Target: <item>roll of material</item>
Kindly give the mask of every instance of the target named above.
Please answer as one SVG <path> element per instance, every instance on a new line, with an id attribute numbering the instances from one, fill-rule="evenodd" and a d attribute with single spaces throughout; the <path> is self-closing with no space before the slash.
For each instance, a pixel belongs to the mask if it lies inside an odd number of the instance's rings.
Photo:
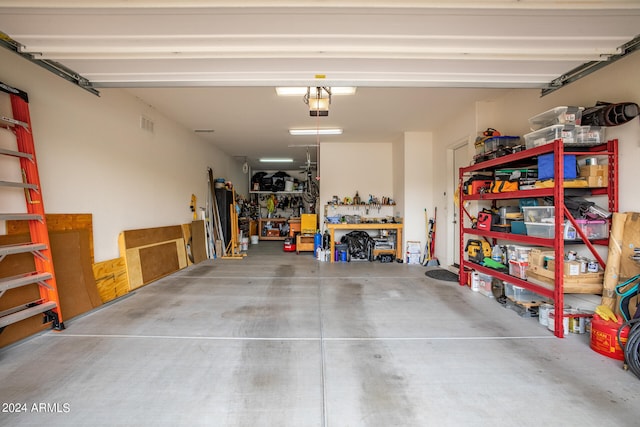
<path id="1" fill-rule="evenodd" d="M 609 243 L 608 256 L 604 273 L 603 290 L 601 304 L 605 305 L 612 309 L 615 309 L 616 303 L 616 299 L 615 288 L 619 281 L 620 269 L 620 264 L 622 249 L 622 242 L 627 215 L 622 213 L 613 213 Z"/>

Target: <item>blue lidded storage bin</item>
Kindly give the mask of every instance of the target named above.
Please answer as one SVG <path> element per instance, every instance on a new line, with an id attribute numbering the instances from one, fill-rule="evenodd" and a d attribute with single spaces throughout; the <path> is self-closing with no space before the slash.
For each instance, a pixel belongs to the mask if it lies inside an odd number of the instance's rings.
<path id="1" fill-rule="evenodd" d="M 554 178 L 554 153 L 549 153 L 538 156 L 538 180 L 545 180 Z M 576 179 L 578 175 L 576 155 L 564 155 L 564 179 Z"/>

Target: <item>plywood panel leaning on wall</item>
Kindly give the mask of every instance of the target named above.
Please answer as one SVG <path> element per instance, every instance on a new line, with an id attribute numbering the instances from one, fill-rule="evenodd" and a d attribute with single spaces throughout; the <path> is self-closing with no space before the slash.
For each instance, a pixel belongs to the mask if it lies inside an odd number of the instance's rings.
<path id="1" fill-rule="evenodd" d="M 48 231 L 55 231 L 78 230 L 87 230 L 89 233 L 89 247 L 91 263 L 94 263 L 93 227 L 92 224 L 92 214 L 88 213 L 81 213 L 77 214 L 45 214 Z M 18 234 L 29 233 L 29 225 L 27 221 L 17 221 L 11 220 L 6 223 L 7 234 Z"/>
<path id="2" fill-rule="evenodd" d="M 103 303 L 107 302 L 122 296 L 129 292 L 129 283 L 126 270 L 126 265 L 124 256 L 114 259 L 93 264 L 93 271 L 99 295 Z"/>
<path id="3" fill-rule="evenodd" d="M 67 320 L 101 305 L 102 301 L 99 297 L 90 261 L 89 234 L 88 230 L 72 230 L 49 233 L 53 261 L 60 300 L 60 308 Z M 47 328 L 49 325 L 42 325 L 42 318 L 36 316 L 11 325 L 0 336 L 0 347 L 27 337 Z M 29 254 L 15 254 L 7 256 L 0 266 L 0 277 L 6 277 L 34 270 L 33 256 Z M 40 296 L 36 284 L 9 290 L 0 301 L 0 310 L 37 300 Z M 13 234 L 0 237 L 0 245 L 17 243 L 30 241 L 30 234 Z"/>
<path id="4" fill-rule="evenodd" d="M 119 236 L 119 243 L 120 255 L 125 258 L 127 274 L 129 279 L 129 289 L 132 290 L 186 267 L 187 261 L 185 246 L 181 225 L 163 227 L 131 230 L 122 231 Z"/>

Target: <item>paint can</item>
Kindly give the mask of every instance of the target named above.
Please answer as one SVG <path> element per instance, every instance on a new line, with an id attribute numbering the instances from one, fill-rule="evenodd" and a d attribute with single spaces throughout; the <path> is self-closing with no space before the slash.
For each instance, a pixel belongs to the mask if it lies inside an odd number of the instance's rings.
<path id="1" fill-rule="evenodd" d="M 586 327 L 587 317 L 571 317 L 569 320 L 569 332 L 577 334 L 584 334 L 586 331 Z M 590 313 L 585 311 L 575 309 L 577 310 L 572 310 L 572 314 L 585 315 Z"/>
<path id="2" fill-rule="evenodd" d="M 585 165 L 598 165 L 598 158 L 596 157 L 593 157 L 585 159 Z"/>
<path id="3" fill-rule="evenodd" d="M 551 310 L 549 313 L 548 318 L 548 322 L 547 326 L 550 331 L 554 332 L 555 330 L 555 310 Z M 569 331 L 569 319 L 570 318 L 565 315 L 569 314 L 567 309 L 563 310 L 563 326 L 564 336 L 568 335 Z"/>
<path id="4" fill-rule="evenodd" d="M 597 261 L 595 260 L 589 260 L 587 266 L 587 271 L 590 273 L 597 273 L 599 269 L 599 265 Z"/>
<path id="5" fill-rule="evenodd" d="M 246 251 L 248 250 L 249 242 L 249 238 L 247 237 L 243 237 L 241 240 L 241 249 L 242 251 Z"/>
<path id="6" fill-rule="evenodd" d="M 583 257 L 577 257 L 576 259 L 580 264 L 580 273 L 583 274 L 587 272 L 587 264 L 588 264 L 587 260 Z"/>
<path id="7" fill-rule="evenodd" d="M 551 304 L 541 304 L 539 307 L 538 315 L 539 323 L 544 326 L 548 326 L 549 314 L 551 310 L 555 307 Z"/>

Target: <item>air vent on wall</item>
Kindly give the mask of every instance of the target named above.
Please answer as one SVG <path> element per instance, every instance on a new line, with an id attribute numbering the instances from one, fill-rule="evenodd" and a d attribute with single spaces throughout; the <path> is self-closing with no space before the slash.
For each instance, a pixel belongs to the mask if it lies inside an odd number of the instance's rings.
<path id="1" fill-rule="evenodd" d="M 154 131 L 154 122 L 150 119 L 144 116 L 140 116 L 140 128 L 148 132 L 153 133 Z"/>

